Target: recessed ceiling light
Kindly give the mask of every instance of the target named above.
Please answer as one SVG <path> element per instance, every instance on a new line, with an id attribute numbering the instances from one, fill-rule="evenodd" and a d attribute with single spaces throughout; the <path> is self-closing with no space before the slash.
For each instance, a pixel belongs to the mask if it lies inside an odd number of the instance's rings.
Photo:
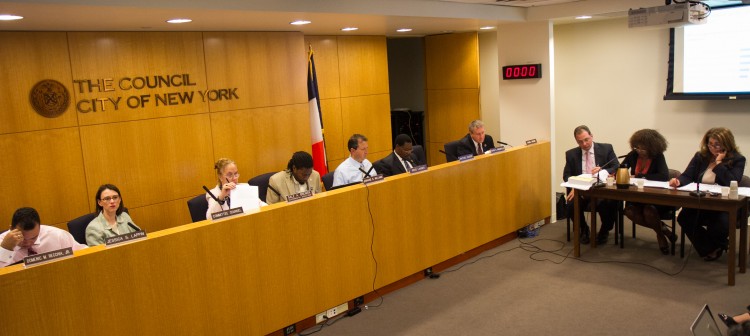
<path id="1" fill-rule="evenodd" d="M 176 19 L 171 19 L 166 21 L 166 22 L 171 23 L 177 24 L 182 23 L 187 23 L 192 22 L 192 19 L 184 18 L 174 18 Z"/>
<path id="2" fill-rule="evenodd" d="M 355 31 L 359 29 L 356 27 L 347 27 L 340 29 L 343 31 Z"/>
<path id="3" fill-rule="evenodd" d="M 7 21 L 18 20 L 23 19 L 23 16 L 14 15 L 10 14 L 0 14 L 0 21 Z"/>
<path id="4" fill-rule="evenodd" d="M 582 16 L 577 16 L 574 18 L 578 20 L 591 19 L 592 17 L 593 16 L 586 15 L 580 15 Z"/>
<path id="5" fill-rule="evenodd" d="M 413 30 L 410 28 L 401 28 L 396 30 L 398 32 L 409 32 Z"/>
<path id="6" fill-rule="evenodd" d="M 302 20 L 295 20 L 297 21 L 290 22 L 290 24 L 295 25 L 304 25 L 312 23 L 310 22 L 312 21 Z"/>
<path id="7" fill-rule="evenodd" d="M 480 27 L 480 30 L 488 30 L 496 28 L 493 26 L 483 26 L 485 27 Z"/>

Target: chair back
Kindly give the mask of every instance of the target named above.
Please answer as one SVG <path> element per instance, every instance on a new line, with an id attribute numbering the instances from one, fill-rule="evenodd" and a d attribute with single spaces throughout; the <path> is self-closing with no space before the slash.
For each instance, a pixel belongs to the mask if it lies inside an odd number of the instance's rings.
<path id="1" fill-rule="evenodd" d="M 208 202 L 206 198 L 206 194 L 200 194 L 187 201 L 187 205 L 189 209 L 191 217 L 192 222 L 198 222 L 206 219 L 206 213 L 208 210 Z"/>
<path id="2" fill-rule="evenodd" d="M 738 182 L 739 187 L 750 187 L 750 177 L 743 175 L 742 179 Z"/>
<path id="3" fill-rule="evenodd" d="M 277 172 L 271 172 L 263 174 L 251 178 L 248 182 L 249 185 L 258 186 L 258 195 L 260 199 L 264 202 L 266 202 L 266 197 L 270 178 Z"/>
<path id="4" fill-rule="evenodd" d="M 334 176 L 334 172 L 330 172 L 322 176 L 322 180 L 325 190 L 331 190 L 333 182 Z"/>
<path id="5" fill-rule="evenodd" d="M 98 212 L 95 212 L 83 215 L 72 220 L 67 223 L 68 230 L 77 242 L 82 244 L 86 244 L 86 240 L 85 235 L 86 229 L 90 222 L 98 216 Z"/>
<path id="6" fill-rule="evenodd" d="M 444 144 L 444 149 L 447 163 L 448 162 L 450 162 L 458 160 L 458 153 L 459 141 L 458 140 L 454 141 L 448 142 Z"/>
<path id="7" fill-rule="evenodd" d="M 417 158 L 417 164 L 427 164 L 426 157 L 423 147 L 420 145 L 414 145 L 412 148 L 412 152 Z"/>

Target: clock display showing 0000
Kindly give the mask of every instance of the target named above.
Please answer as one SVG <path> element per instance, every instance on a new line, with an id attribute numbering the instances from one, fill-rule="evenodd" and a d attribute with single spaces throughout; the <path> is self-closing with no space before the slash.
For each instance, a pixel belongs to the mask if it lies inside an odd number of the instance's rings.
<path id="1" fill-rule="evenodd" d="M 502 68 L 504 80 L 516 79 L 520 79 L 541 78 L 541 64 L 527 64 L 523 65 L 509 65 Z"/>

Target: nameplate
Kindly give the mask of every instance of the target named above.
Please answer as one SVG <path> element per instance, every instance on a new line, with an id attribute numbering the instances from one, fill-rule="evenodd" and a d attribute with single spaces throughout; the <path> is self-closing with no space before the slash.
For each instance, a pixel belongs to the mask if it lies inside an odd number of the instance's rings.
<path id="1" fill-rule="evenodd" d="M 468 154 L 460 156 L 459 155 L 458 160 L 461 162 L 467 161 L 473 159 L 473 155 L 471 154 Z"/>
<path id="2" fill-rule="evenodd" d="M 536 144 L 537 142 L 537 141 L 534 137 L 534 139 L 527 140 L 525 141 L 526 145 Z"/>
<path id="3" fill-rule="evenodd" d="M 422 172 L 427 170 L 427 166 L 426 164 L 422 164 L 422 165 L 415 166 L 410 168 L 409 171 L 410 175 L 411 174 Z"/>
<path id="4" fill-rule="evenodd" d="M 73 253 L 72 247 L 65 248 L 56 250 L 31 256 L 28 256 L 23 259 L 25 267 L 29 267 L 38 265 L 65 258 L 72 257 Z"/>
<path id="5" fill-rule="evenodd" d="M 242 207 L 238 207 L 232 209 L 224 210 L 213 213 L 211 215 L 212 220 L 215 220 L 235 215 L 244 213 L 243 209 Z"/>
<path id="6" fill-rule="evenodd" d="M 105 241 L 105 246 L 110 247 L 146 238 L 146 233 L 142 230 L 133 232 L 119 235 L 108 238 Z"/>
<path id="7" fill-rule="evenodd" d="M 302 192 L 286 196 L 286 199 L 287 203 L 291 203 L 297 201 L 307 198 L 312 197 L 314 193 L 310 190 Z"/>
<path id="8" fill-rule="evenodd" d="M 378 175 L 370 177 L 366 177 L 363 179 L 363 183 L 366 185 L 367 185 L 382 181 L 384 180 L 384 176 L 382 174 L 378 174 Z"/>
<path id="9" fill-rule="evenodd" d="M 504 151 L 505 149 L 505 147 L 501 146 L 500 147 L 496 147 L 489 150 L 488 152 L 489 154 L 493 154 Z"/>

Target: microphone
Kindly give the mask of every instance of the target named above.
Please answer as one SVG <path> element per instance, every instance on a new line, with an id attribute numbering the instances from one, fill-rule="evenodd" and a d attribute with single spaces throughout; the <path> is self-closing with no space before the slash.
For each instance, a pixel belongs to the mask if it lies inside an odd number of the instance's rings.
<path id="1" fill-rule="evenodd" d="M 696 182 L 697 188 L 696 186 L 696 190 L 690 192 L 690 195 L 699 198 L 704 197 L 708 194 L 704 191 L 700 191 L 700 184 L 702 180 L 704 175 L 707 171 L 708 169 L 708 165 L 707 167 L 699 176 Z"/>
<path id="2" fill-rule="evenodd" d="M 597 178 L 597 182 L 596 182 L 591 186 L 594 188 L 598 188 L 606 186 L 606 183 L 605 183 L 600 180 L 600 176 L 599 173 L 596 174 Z M 629 154 L 625 155 L 624 155 L 611 159 L 599 168 L 603 169 L 608 165 L 618 159 L 624 158 L 628 156 Z"/>
<path id="3" fill-rule="evenodd" d="M 439 152 L 441 152 L 443 154 L 447 154 L 444 150 L 440 149 L 439 148 Z"/>
<path id="4" fill-rule="evenodd" d="M 222 205 L 223 205 L 224 201 L 219 200 L 206 186 L 202 186 L 205 191 L 209 194 L 212 199 L 213 199 L 218 203 Z"/>
<path id="5" fill-rule="evenodd" d="M 268 188 L 271 190 L 278 196 L 281 197 L 281 194 L 274 188 L 273 188 L 269 183 Z"/>
<path id="6" fill-rule="evenodd" d="M 140 231 L 142 230 L 133 224 L 134 223 L 129 222 L 127 223 L 128 225 L 129 226 L 136 231 Z"/>
<path id="7" fill-rule="evenodd" d="M 360 166 L 358 169 L 366 176 L 369 177 L 371 176 L 370 173 L 374 167 L 374 165 L 367 171 L 363 170 Z"/>
<path id="8" fill-rule="evenodd" d="M 500 141 L 495 141 L 501 145 L 506 146 L 512 147 L 514 146 L 510 145 L 507 143 Z"/>

